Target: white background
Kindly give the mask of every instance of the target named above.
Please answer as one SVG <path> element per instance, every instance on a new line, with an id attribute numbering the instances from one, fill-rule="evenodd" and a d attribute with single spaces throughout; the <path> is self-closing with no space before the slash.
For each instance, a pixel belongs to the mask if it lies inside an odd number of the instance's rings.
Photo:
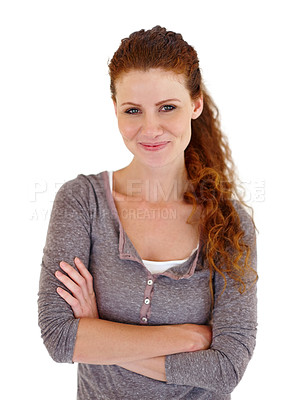
<path id="1" fill-rule="evenodd" d="M 295 329 L 295 304 L 293 292 L 295 279 L 295 213 L 294 209 L 295 111 L 295 25 L 292 1 L 148 1 L 144 2 L 124 1 L 22 1 L 6 0 L 0 4 L 0 26 L 1 176 L 1 307 L 1 356 L 2 372 L 1 397 L 7 399 L 74 399 L 76 395 L 76 365 L 63 365 L 52 362 L 43 345 L 37 323 L 37 296 L 40 265 L 50 211 L 55 194 L 62 183 L 82 173 L 86 174 L 118 169 L 130 163 L 131 156 L 125 148 L 119 133 L 110 98 L 107 63 L 120 43 L 120 39 L 141 28 L 148 29 L 158 24 L 180 33 L 198 52 L 204 79 L 221 112 L 222 126 L 228 137 L 241 178 L 246 184 L 248 203 L 253 206 L 258 229 L 259 309 L 258 340 L 256 350 L 243 379 L 233 393 L 233 399 L 294 399 Z"/>

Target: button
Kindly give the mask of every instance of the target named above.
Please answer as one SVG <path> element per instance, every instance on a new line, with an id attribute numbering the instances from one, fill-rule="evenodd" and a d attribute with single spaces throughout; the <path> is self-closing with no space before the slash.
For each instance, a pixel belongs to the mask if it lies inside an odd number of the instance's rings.
<path id="1" fill-rule="evenodd" d="M 146 317 L 142 317 L 142 321 L 145 322 L 147 322 L 148 321 Z"/>
<path id="2" fill-rule="evenodd" d="M 146 298 L 144 302 L 146 303 L 144 304 L 149 304 L 150 302 L 149 298 Z"/>
<path id="3" fill-rule="evenodd" d="M 153 284 L 153 280 L 149 279 L 147 282 L 148 285 L 152 285 Z"/>

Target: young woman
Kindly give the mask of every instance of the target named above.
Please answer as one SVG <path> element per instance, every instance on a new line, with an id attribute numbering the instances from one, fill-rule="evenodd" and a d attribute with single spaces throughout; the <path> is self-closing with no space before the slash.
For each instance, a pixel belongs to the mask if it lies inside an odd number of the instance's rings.
<path id="1" fill-rule="evenodd" d="M 95 175 L 81 175 L 63 185 L 55 198 L 42 263 L 39 297 L 39 322 L 44 342 L 52 358 L 58 362 L 78 362 L 78 399 L 227 399 L 240 380 L 253 353 L 256 333 L 256 239 L 253 220 L 245 210 L 236 190 L 233 165 L 229 147 L 220 129 L 216 108 L 203 84 L 196 52 L 180 35 L 157 26 L 150 30 L 136 32 L 124 39 L 109 64 L 112 97 L 120 131 L 124 142 L 133 155 L 132 163 L 117 171 L 104 171 Z"/>

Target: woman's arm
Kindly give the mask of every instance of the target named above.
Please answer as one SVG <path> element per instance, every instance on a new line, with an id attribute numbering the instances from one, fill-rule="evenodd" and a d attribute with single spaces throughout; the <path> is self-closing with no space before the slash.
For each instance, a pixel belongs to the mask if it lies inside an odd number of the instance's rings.
<path id="1" fill-rule="evenodd" d="M 89 204 L 95 200 L 91 186 L 85 177 L 80 176 L 75 179 L 64 184 L 57 193 L 52 210 L 48 228 L 45 246 L 43 251 L 42 266 L 40 273 L 39 289 L 38 296 L 38 322 L 44 344 L 54 361 L 64 363 L 72 363 L 73 351 L 75 343 L 79 320 L 74 317 L 72 309 L 57 292 L 57 287 L 61 285 L 55 275 L 57 268 L 62 260 L 73 264 L 74 257 L 78 255 L 85 265 L 89 265 L 89 258 L 91 243 L 91 221 L 92 211 Z"/>
<path id="2" fill-rule="evenodd" d="M 136 364 L 125 365 L 126 369 L 140 369 L 144 367 L 148 370 L 156 366 L 159 372 L 160 365 L 164 371 L 164 359 L 159 357 L 165 355 L 198 350 L 208 348 L 211 340 L 211 331 L 209 327 L 190 324 L 155 326 L 142 326 L 117 323 L 99 319 L 93 288 L 92 276 L 82 262 L 76 257 L 75 262 L 77 270 L 67 263 L 63 262 L 60 266 L 66 274 L 57 271 L 56 277 L 70 290 L 71 294 L 61 288 L 57 287 L 57 292 L 71 307 L 75 317 L 80 319 L 77 334 L 73 357 L 73 361 L 82 363 L 95 364 L 115 364 L 124 366 L 123 364 L 141 360 L 148 359 L 148 364 L 143 362 Z"/>
<path id="3" fill-rule="evenodd" d="M 255 345 L 257 321 L 256 314 L 257 303 L 255 277 L 252 273 L 248 278 L 249 280 L 246 292 L 240 293 L 235 282 L 226 275 L 227 287 L 223 293 L 224 281 L 220 274 L 215 272 L 213 281 L 215 297 L 214 302 L 212 327 L 213 331 L 213 338 L 209 350 L 171 355 L 166 356 L 166 378 L 168 384 L 196 386 L 213 392 L 227 394 L 231 393 L 241 379 L 252 356 Z M 251 248 L 250 263 L 251 267 L 256 271 L 256 235 L 251 219 L 241 206 L 237 205 L 238 211 L 245 234 L 245 239 Z"/>
<path id="4" fill-rule="evenodd" d="M 186 324 L 180 325 L 143 326 L 124 324 L 98 319 L 81 318 L 79 324 L 73 357 L 73 361 L 82 363 L 93 364 L 108 365 L 126 363 L 139 360 L 172 354 L 195 351 L 200 348 L 203 341 L 197 325 Z"/>
<path id="5" fill-rule="evenodd" d="M 166 372 L 165 368 L 166 356 L 161 356 L 145 359 L 137 360 L 133 362 L 123 363 L 117 364 L 126 369 L 131 371 L 145 376 L 154 379 L 162 381 L 166 381 Z M 206 350 L 210 348 L 212 337 L 212 331 L 210 326 L 200 325 L 196 325 L 195 328 L 199 330 L 200 336 L 200 341 L 199 346 L 196 347 L 195 351 Z"/>

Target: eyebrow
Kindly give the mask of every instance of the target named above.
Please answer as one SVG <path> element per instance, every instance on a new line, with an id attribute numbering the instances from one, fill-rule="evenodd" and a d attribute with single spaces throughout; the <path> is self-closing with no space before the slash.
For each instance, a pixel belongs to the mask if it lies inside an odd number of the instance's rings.
<path id="1" fill-rule="evenodd" d="M 155 105 L 158 106 L 161 104 L 173 101 L 177 101 L 180 102 L 182 101 L 176 98 L 172 98 L 170 99 L 163 100 L 161 101 L 156 103 Z M 127 105 L 131 105 L 140 107 L 143 105 L 131 102 L 125 102 L 120 105 L 122 106 Z"/>

